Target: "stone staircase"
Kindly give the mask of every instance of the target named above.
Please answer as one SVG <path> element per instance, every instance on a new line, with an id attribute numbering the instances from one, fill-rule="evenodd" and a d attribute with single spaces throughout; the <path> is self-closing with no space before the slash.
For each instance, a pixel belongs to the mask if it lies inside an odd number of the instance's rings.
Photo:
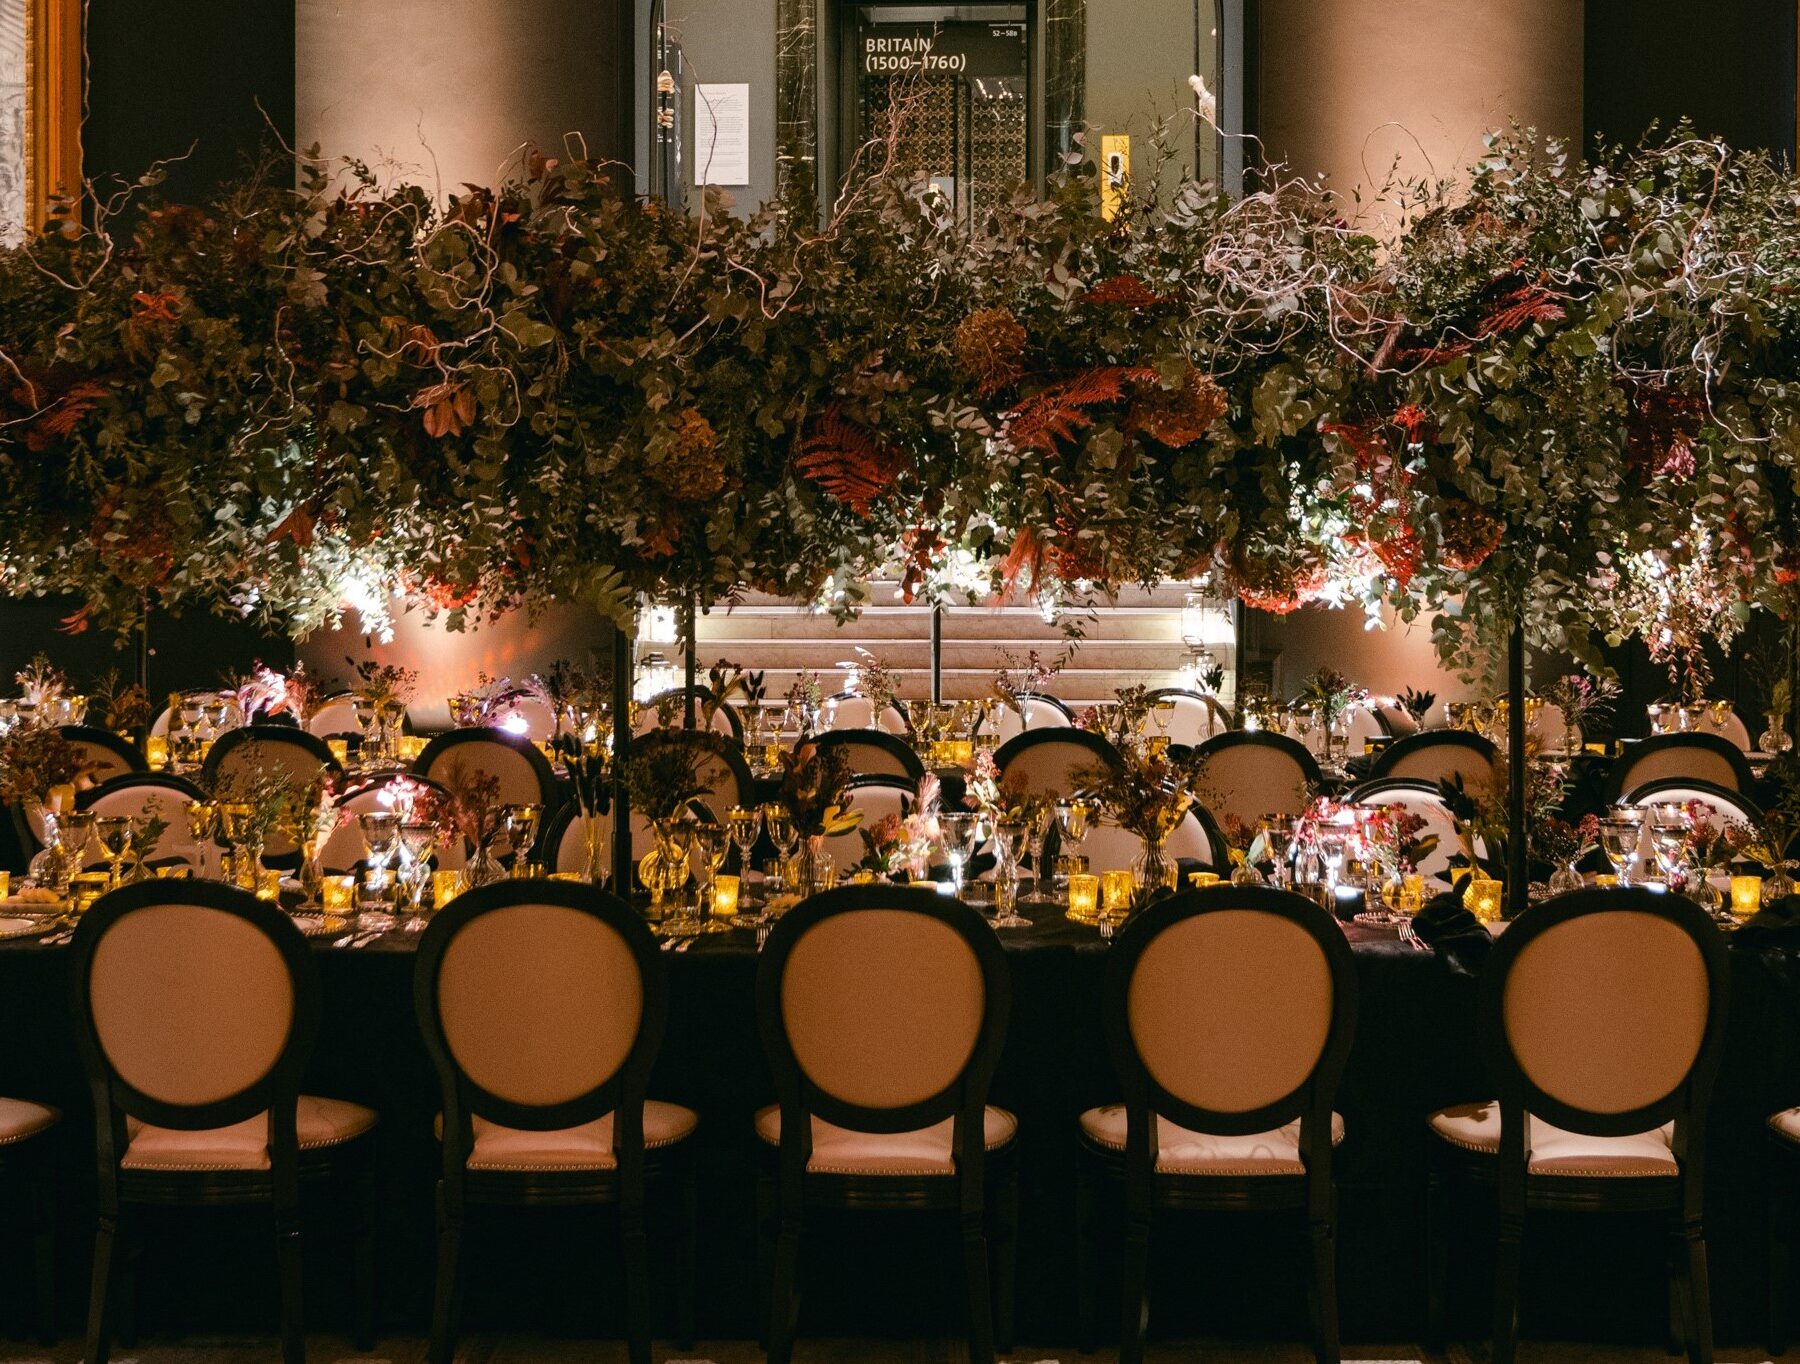
<path id="1" fill-rule="evenodd" d="M 943 695 L 948 701 L 987 695 L 995 672 L 1008 652 L 1021 662 L 1034 648 L 1046 663 L 1063 656 L 1064 664 L 1049 690 L 1074 707 L 1110 699 L 1118 688 L 1136 683 L 1152 686 L 1182 686 L 1189 655 L 1180 635 L 1187 584 L 1169 583 L 1148 591 L 1134 589 L 1089 611 L 1071 609 L 1058 623 L 1047 623 L 1034 605 L 948 607 L 943 620 Z M 765 672 L 768 695 L 779 698 L 802 669 L 820 672 L 829 690 L 842 689 L 844 663 L 859 645 L 902 676 L 901 697 L 927 697 L 930 685 L 930 607 L 901 603 L 897 582 L 871 582 L 869 603 L 858 618 L 840 627 L 831 616 L 781 599 L 751 595 L 738 604 L 701 617 L 696 628 L 701 670 L 721 658 Z M 1209 648 L 1230 673 L 1235 663 L 1229 626 L 1223 626 Z M 1080 636 L 1072 639 L 1064 624 Z"/>

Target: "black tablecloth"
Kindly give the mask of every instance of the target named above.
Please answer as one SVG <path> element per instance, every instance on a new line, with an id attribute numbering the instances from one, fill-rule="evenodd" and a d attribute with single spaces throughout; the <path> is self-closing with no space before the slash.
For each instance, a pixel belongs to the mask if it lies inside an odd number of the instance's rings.
<path id="1" fill-rule="evenodd" d="M 1423 1317 L 1422 1205 L 1429 1110 L 1486 1096 L 1472 1029 L 1475 980 L 1381 932 L 1351 926 L 1361 989 L 1358 1035 L 1338 1104 L 1348 1130 L 1339 1158 L 1342 1329 L 1349 1340 L 1417 1340 Z M 1118 1097 L 1098 1022 L 1098 989 L 1106 950 L 1094 930 L 1067 923 L 1052 908 L 1026 906 L 1035 926 L 1003 934 L 1014 984 L 1013 1016 L 992 1099 L 1019 1115 L 1022 1171 L 1018 1338 L 1031 1343 L 1074 1339 L 1073 1244 L 1077 1114 Z M 311 1092 L 363 1102 L 381 1111 L 381 1294 L 387 1326 L 419 1333 L 429 1320 L 437 1089 L 411 1016 L 412 935 L 394 934 L 365 949 L 318 948 L 325 1021 L 306 1085 Z M 669 956 L 674 1007 L 651 1093 L 700 1112 L 702 1335 L 745 1338 L 755 1331 L 752 1112 L 774 1098 L 753 1022 L 755 939 L 733 931 Z M 1764 1118 L 1800 1098 L 1800 970 L 1786 952 L 1746 940 L 1734 947 L 1730 1043 L 1712 1110 L 1708 1211 L 1718 1335 L 1725 1342 L 1761 1339 Z M 1154 1330 L 1304 1336 L 1302 1229 L 1278 1219 L 1187 1217 L 1157 1227 Z M 0 1093 L 53 1103 L 66 1111 L 63 1262 L 69 1323 L 78 1321 L 92 1226 L 91 1122 L 71 1035 L 67 949 L 16 940 L 0 946 Z M 955 1227 L 924 1218 L 862 1219 L 811 1236 L 804 1329 L 916 1333 L 961 1330 Z M 616 1333 L 618 1305 L 610 1225 L 593 1213 L 530 1211 L 474 1231 L 470 1327 Z M 1661 1229 L 1593 1218 L 1534 1221 L 1528 1231 L 1527 1330 L 1623 1341 L 1662 1339 Z M 261 1330 L 273 1323 L 273 1257 L 264 1223 L 244 1213 L 152 1225 L 152 1324 Z M 1470 1332 L 1485 1330 L 1493 1217 L 1474 1199 L 1455 1235 L 1453 1307 Z M 322 1328 L 347 1319 L 346 1259 L 328 1239 L 311 1244 L 310 1320 Z M 1109 1330 L 1114 1277 L 1106 1263 L 1098 1269 Z"/>

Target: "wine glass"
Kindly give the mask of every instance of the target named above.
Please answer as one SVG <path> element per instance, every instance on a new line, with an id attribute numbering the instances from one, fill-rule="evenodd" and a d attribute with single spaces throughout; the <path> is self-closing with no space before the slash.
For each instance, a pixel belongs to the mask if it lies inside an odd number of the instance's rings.
<path id="1" fill-rule="evenodd" d="M 964 869 L 973 849 L 973 844 L 979 829 L 979 818 L 972 813 L 954 812 L 940 815 L 938 821 L 946 858 L 951 865 L 952 881 L 956 893 L 960 898 L 964 884 Z"/>
<path id="2" fill-rule="evenodd" d="M 378 700 L 358 693 L 351 697 L 352 713 L 359 739 L 356 766 L 360 770 L 369 770 L 377 765 L 376 738 L 380 716 L 380 704 Z"/>
<path id="3" fill-rule="evenodd" d="M 708 907 L 708 914 L 701 931 L 712 933 L 728 931 L 730 924 L 711 916 L 714 882 L 731 848 L 731 841 L 725 826 L 706 819 L 693 825 L 692 840 L 694 852 L 702 875 L 701 902 Z"/>
<path id="4" fill-rule="evenodd" d="M 1018 914 L 1016 904 L 1019 869 L 1018 860 L 1031 835 L 1031 827 L 1026 821 L 1009 819 L 996 822 L 994 829 L 994 842 L 998 864 L 995 885 L 997 915 L 992 922 L 996 928 L 1029 927 L 1031 921 Z"/>
<path id="5" fill-rule="evenodd" d="M 1348 835 L 1344 828 L 1336 826 L 1327 826 L 1320 831 L 1318 840 L 1320 856 L 1325 868 L 1325 882 L 1328 893 L 1335 895 L 1347 850 Z"/>
<path id="6" fill-rule="evenodd" d="M 366 883 L 374 899 L 379 900 L 388 885 L 388 867 L 398 848 L 400 817 L 393 811 L 372 811 L 358 815 L 358 822 L 367 852 L 368 872 Z"/>
<path id="7" fill-rule="evenodd" d="M 511 875 L 520 875 L 521 866 L 529 870 L 531 853 L 543 807 L 534 803 L 510 803 L 502 807 L 501 826 L 509 847 L 508 870 Z"/>
<path id="8" fill-rule="evenodd" d="M 204 879 L 209 875 L 210 849 L 215 846 L 219 820 L 218 805 L 208 801 L 190 801 L 184 806 L 190 838 L 194 845 L 199 864 L 195 872 Z"/>
<path id="9" fill-rule="evenodd" d="M 1031 877 L 1035 894 L 1040 892 L 1047 879 L 1043 873 L 1043 851 L 1048 835 L 1058 818 L 1056 808 L 1046 802 L 1034 810 L 1027 827 L 1026 850 L 1031 862 Z"/>
<path id="10" fill-rule="evenodd" d="M 1616 810 L 1601 822 L 1601 831 L 1603 848 L 1617 875 L 1622 886 L 1631 884 L 1638 859 L 1637 855 L 1641 830 L 1639 820 L 1621 815 Z"/>
<path id="11" fill-rule="evenodd" d="M 408 908 L 414 915 L 422 910 L 425 887 L 429 884 L 431 875 L 430 860 L 435 850 L 439 833 L 437 826 L 429 823 L 408 822 L 400 826 L 399 839 L 408 892 Z"/>
<path id="12" fill-rule="evenodd" d="M 1648 814 L 1653 853 L 1671 891 L 1684 880 L 1689 830 L 1687 822 L 1680 808 L 1672 805 L 1654 806 Z"/>
<path id="13" fill-rule="evenodd" d="M 121 883 L 124 858 L 131 845 L 132 820 L 126 816 L 99 816 L 94 821 L 93 832 L 101 850 L 109 860 L 109 886 L 116 887 Z"/>
<path id="14" fill-rule="evenodd" d="M 728 811 L 726 827 L 731 843 L 738 851 L 740 875 L 747 878 L 751 867 L 751 855 L 761 829 L 762 815 L 759 808 L 735 806 Z"/>

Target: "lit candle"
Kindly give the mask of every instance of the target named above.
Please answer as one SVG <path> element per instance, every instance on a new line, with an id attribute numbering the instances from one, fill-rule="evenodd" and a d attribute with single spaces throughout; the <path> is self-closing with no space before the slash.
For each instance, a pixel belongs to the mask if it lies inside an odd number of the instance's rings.
<path id="1" fill-rule="evenodd" d="M 279 900 L 281 876 L 280 870 L 273 868 L 260 868 L 257 873 L 256 896 L 259 900 L 274 902 Z"/>
<path id="2" fill-rule="evenodd" d="M 1729 882 L 1730 908 L 1733 917 L 1741 921 L 1754 916 L 1761 909 L 1762 891 L 1762 877 L 1754 875 L 1732 875 Z"/>
<path id="3" fill-rule="evenodd" d="M 1131 870 L 1111 870 L 1103 873 L 1101 887 L 1101 912 L 1109 919 L 1121 920 L 1128 915 L 1137 889 L 1136 876 Z"/>
<path id="4" fill-rule="evenodd" d="M 327 746 L 335 762 L 340 766 L 347 766 L 349 758 L 347 739 L 326 739 Z"/>
<path id="5" fill-rule="evenodd" d="M 735 875 L 720 875 L 715 877 L 712 887 L 711 916 L 716 919 L 730 919 L 736 916 L 738 910 L 740 890 L 740 878 Z"/>
<path id="6" fill-rule="evenodd" d="M 1220 884 L 1220 878 L 1218 874 L 1206 871 L 1190 873 L 1188 878 L 1190 885 L 1196 889 L 1203 889 Z"/>
<path id="7" fill-rule="evenodd" d="M 152 735 L 147 737 L 145 743 L 145 754 L 148 767 L 153 771 L 160 771 L 167 767 L 169 756 L 167 736 Z"/>
<path id="8" fill-rule="evenodd" d="M 462 890 L 463 875 L 459 870 L 440 870 L 433 871 L 433 891 L 434 905 L 438 908 L 442 908 L 451 902 Z M 327 901 L 329 905 L 329 895 Z"/>
<path id="9" fill-rule="evenodd" d="M 1096 917 L 1099 893 L 1099 877 L 1086 873 L 1075 873 L 1070 875 L 1068 883 L 1069 909 L 1068 918 L 1084 921 L 1091 921 Z"/>
<path id="10" fill-rule="evenodd" d="M 323 878 L 322 893 L 324 909 L 327 914 L 344 915 L 352 911 L 355 903 L 355 877 L 348 875 L 332 875 Z"/>
<path id="11" fill-rule="evenodd" d="M 1597 888 L 1616 888 L 1619 883 L 1618 874 L 1611 872 L 1595 873 L 1593 885 Z"/>
<path id="12" fill-rule="evenodd" d="M 1399 907 L 1402 913 L 1417 914 L 1424 906 L 1424 877 L 1421 873 L 1413 872 L 1402 876 Z"/>
<path id="13" fill-rule="evenodd" d="M 1492 878 L 1477 876 L 1472 878 L 1464 894 L 1464 904 L 1479 923 L 1486 924 L 1497 921 L 1501 915 L 1503 899 L 1501 881 Z"/>

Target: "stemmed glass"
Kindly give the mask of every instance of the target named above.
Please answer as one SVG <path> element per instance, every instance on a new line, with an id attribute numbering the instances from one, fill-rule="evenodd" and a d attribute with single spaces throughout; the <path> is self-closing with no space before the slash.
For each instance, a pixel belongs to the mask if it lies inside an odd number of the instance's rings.
<path id="1" fill-rule="evenodd" d="M 1060 802 L 1055 808 L 1054 816 L 1059 833 L 1059 852 L 1062 857 L 1077 857 L 1079 848 L 1089 830 L 1093 808 L 1084 800 Z M 1054 879 L 1058 887 L 1066 885 L 1067 877 L 1059 873 Z"/>
<path id="2" fill-rule="evenodd" d="M 971 813 L 954 812 L 940 815 L 938 820 L 946 857 L 950 864 L 955 893 L 960 897 L 964 886 L 964 868 L 973 851 L 973 846 L 979 831 L 979 817 Z"/>
<path id="3" fill-rule="evenodd" d="M 715 880 L 730 850 L 731 842 L 725 826 L 709 821 L 702 821 L 693 826 L 692 840 L 694 850 L 702 875 L 701 902 L 707 909 L 702 931 L 712 933 L 729 931 L 730 924 L 713 917 L 711 912 Z"/>
<path id="4" fill-rule="evenodd" d="M 228 850 L 230 869 L 227 880 L 239 885 L 243 884 L 247 859 L 246 841 L 249 823 L 255 812 L 252 805 L 228 802 L 218 805 L 218 831 Z M 254 871 L 250 887 L 254 888 Z"/>
<path id="5" fill-rule="evenodd" d="M 1274 884 L 1280 888 L 1290 888 L 1292 877 L 1290 856 L 1294 841 L 1293 826 L 1281 815 L 1265 815 L 1260 823 L 1259 831 L 1274 865 Z"/>
<path id="6" fill-rule="evenodd" d="M 380 706 L 376 700 L 359 694 L 352 697 L 352 711 L 359 738 L 356 766 L 359 770 L 367 771 L 377 766 L 379 758 L 378 745 Z"/>
<path id="7" fill-rule="evenodd" d="M 1018 860 L 1031 834 L 1031 827 L 1024 821 L 1002 820 L 994 826 L 994 842 L 998 863 L 995 885 L 997 914 L 992 923 L 997 928 L 1030 927 L 1031 921 L 1016 913 L 1019 869 Z"/>
<path id="8" fill-rule="evenodd" d="M 521 866 L 529 869 L 531 848 L 534 844 L 542 807 L 534 803 L 511 803 L 502 807 L 501 827 L 508 844 L 508 875 L 519 876 Z"/>
<path id="9" fill-rule="evenodd" d="M 1340 827 L 1328 826 L 1320 830 L 1318 841 L 1320 856 L 1325 868 L 1327 892 L 1334 896 L 1338 887 L 1340 872 L 1347 853 L 1347 831 Z"/>
<path id="10" fill-rule="evenodd" d="M 102 851 L 110 861 L 109 886 L 116 888 L 121 883 L 124 858 L 131 845 L 132 821 L 128 816 L 99 816 L 94 821 L 94 834 Z"/>
<path id="11" fill-rule="evenodd" d="M 1615 870 L 1621 886 L 1631 884 L 1638 859 L 1638 851 L 1641 829 L 1638 819 L 1625 816 L 1615 809 L 1601 823 L 1602 842 L 1604 851 Z"/>
<path id="12" fill-rule="evenodd" d="M 388 885 L 388 867 L 399 846 L 400 816 L 393 811 L 370 811 L 358 816 L 359 827 L 366 847 L 369 872 L 366 881 L 373 899 L 380 900 Z"/>
<path id="13" fill-rule="evenodd" d="M 219 825 L 219 809 L 216 803 L 205 801 L 189 801 L 185 808 L 189 833 L 200 865 L 196 869 L 197 875 L 205 880 L 210 874 L 211 855 L 210 850 L 215 846 Z"/>
<path id="14" fill-rule="evenodd" d="M 435 850 L 439 832 L 435 824 L 414 822 L 402 824 L 399 831 L 400 847 L 408 894 L 408 909 L 417 916 L 423 908 L 424 893 L 431 876 L 430 860 Z"/>
<path id="15" fill-rule="evenodd" d="M 726 827 L 730 841 L 738 853 L 740 875 L 747 878 L 751 867 L 751 856 L 760 831 L 762 817 L 760 809 L 735 806 L 728 811 Z"/>
<path id="16" fill-rule="evenodd" d="M 1040 894 L 1048 879 L 1043 872 L 1043 853 L 1048 834 L 1057 821 L 1057 813 L 1054 805 L 1044 804 L 1035 809 L 1027 823 L 1024 849 L 1031 862 L 1031 878 L 1034 894 Z"/>
<path id="17" fill-rule="evenodd" d="M 1688 825 L 1680 809 L 1674 805 L 1655 806 L 1648 812 L 1652 847 L 1658 864 L 1671 892 L 1684 882 L 1688 847 Z"/>
<path id="18" fill-rule="evenodd" d="M 785 889 L 785 880 L 780 868 L 791 858 L 798 843 L 798 832 L 791 815 L 785 806 L 776 801 L 763 806 L 763 816 L 769 837 L 776 847 L 779 857 L 776 880 L 778 889 Z"/>

